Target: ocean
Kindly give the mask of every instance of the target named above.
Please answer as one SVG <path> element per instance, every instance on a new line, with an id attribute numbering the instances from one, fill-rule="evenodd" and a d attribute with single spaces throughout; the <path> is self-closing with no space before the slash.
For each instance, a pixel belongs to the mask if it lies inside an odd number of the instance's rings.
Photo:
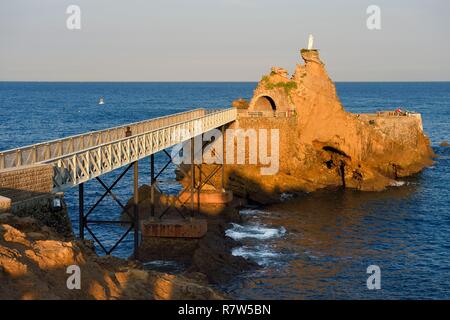
<path id="1" fill-rule="evenodd" d="M 450 148 L 438 146 L 441 141 L 450 140 L 450 82 L 422 83 L 360 83 L 336 83 L 338 94 L 346 110 L 353 112 L 371 112 L 399 107 L 422 113 L 425 130 L 437 155 L 434 165 L 415 176 L 404 179 L 384 192 L 361 192 L 349 190 L 324 190 L 293 198 L 287 194 L 281 204 L 263 207 L 253 206 L 243 209 L 244 223 L 230 225 L 227 234 L 243 243 L 232 252 L 255 261 L 260 267 L 256 270 L 244 272 L 230 283 L 224 284 L 219 288 L 235 298 L 246 299 L 450 299 L 450 193 L 448 185 L 450 181 Z M 250 99 L 256 83 L 88 83 L 0 82 L 0 151 L 48 140 L 197 108 L 228 108 L 232 101 L 240 97 Z M 110 247 L 124 231 L 123 227 L 102 225 L 95 228 L 96 235 Z M 109 198 L 94 211 L 96 219 L 117 219 L 121 209 Z M 369 290 L 366 285 L 369 265 L 378 265 L 381 271 L 381 290 Z M 75 230 L 78 224 L 77 216 L 78 210 L 77 189 L 67 191 L 65 197 Z M 124 203 L 132 194 L 132 172 L 113 190 Z M 85 184 L 86 206 L 92 205 L 101 194 L 102 187 L 93 181 Z M 164 190 L 175 194 L 180 188 L 173 180 L 173 174 L 169 169 L 162 177 L 161 185 Z M 149 183 L 149 161 L 143 159 L 140 163 L 140 184 Z M 125 258 L 131 253 L 132 239 L 131 234 L 115 254 Z M 120 170 L 104 176 L 104 180 L 108 185 L 120 174 Z M 157 166 L 162 166 L 165 159 L 162 155 L 156 155 Z M 99 96 L 104 96 L 105 105 L 98 105 Z"/>

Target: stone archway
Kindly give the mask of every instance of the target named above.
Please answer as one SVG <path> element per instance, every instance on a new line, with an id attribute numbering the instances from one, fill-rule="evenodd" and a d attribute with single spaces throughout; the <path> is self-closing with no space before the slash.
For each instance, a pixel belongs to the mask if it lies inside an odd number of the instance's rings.
<path id="1" fill-rule="evenodd" d="M 269 96 L 265 95 L 258 97 L 255 102 L 253 110 L 256 111 L 276 111 L 277 109 L 277 105 L 276 105 L 274 100 Z"/>

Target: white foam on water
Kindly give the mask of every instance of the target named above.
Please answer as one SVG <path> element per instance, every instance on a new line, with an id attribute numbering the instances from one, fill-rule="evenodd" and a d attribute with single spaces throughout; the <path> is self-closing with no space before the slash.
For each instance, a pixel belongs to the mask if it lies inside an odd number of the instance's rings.
<path id="1" fill-rule="evenodd" d="M 259 258 L 274 258 L 279 256 L 281 254 L 266 249 L 262 250 L 258 247 L 254 248 L 244 246 L 242 247 L 238 247 L 233 249 L 232 251 L 232 255 L 237 256 L 241 256 L 246 258 L 250 258 L 254 257 Z"/>
<path id="2" fill-rule="evenodd" d="M 294 196 L 293 194 L 289 193 L 283 193 L 280 195 L 280 199 L 282 202 L 287 201 L 293 198 Z"/>
<path id="3" fill-rule="evenodd" d="M 252 216 L 268 214 L 269 213 L 258 209 L 252 208 L 244 208 L 246 209 L 242 209 L 239 211 L 240 215 L 245 216 Z"/>
<path id="4" fill-rule="evenodd" d="M 397 187 L 404 186 L 402 185 L 408 184 L 404 181 L 394 181 L 390 183 L 390 186 Z"/>
<path id="5" fill-rule="evenodd" d="M 232 256 L 240 256 L 247 259 L 254 261 L 258 264 L 262 266 L 266 266 L 273 263 L 278 261 L 281 254 L 274 251 L 268 246 L 259 246 L 253 247 L 244 246 L 240 247 L 232 249 Z"/>
<path id="6" fill-rule="evenodd" d="M 246 225 L 244 226 L 235 223 L 231 223 L 232 227 L 226 230 L 225 234 L 235 240 L 239 240 L 247 238 L 252 238 L 257 239 L 264 240 L 272 238 L 277 238 L 282 236 L 286 233 L 286 229 L 284 227 L 276 228 L 270 228 L 263 225 L 257 224 Z"/>

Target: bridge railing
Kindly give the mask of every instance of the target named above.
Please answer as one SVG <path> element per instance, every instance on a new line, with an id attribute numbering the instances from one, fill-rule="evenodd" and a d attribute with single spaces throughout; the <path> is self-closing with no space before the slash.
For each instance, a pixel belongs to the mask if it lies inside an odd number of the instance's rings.
<path id="1" fill-rule="evenodd" d="M 238 113 L 238 117 L 241 118 L 284 118 L 295 117 L 297 113 L 293 110 L 283 111 L 257 111 L 239 110 Z"/>
<path id="2" fill-rule="evenodd" d="M 193 137 L 236 120 L 237 114 L 236 109 L 232 108 L 224 110 L 206 112 L 203 116 L 193 119 L 183 120 L 163 126 L 157 129 L 127 137 L 62 156 L 49 159 L 43 162 L 53 164 L 55 172 L 54 177 L 54 191 L 63 191 L 67 189 L 150 155 L 188 140 Z"/>
<path id="3" fill-rule="evenodd" d="M 71 153 L 87 149 L 105 143 L 120 139 L 126 136 L 129 127 L 129 135 L 135 135 L 150 131 L 160 127 L 200 117 L 212 111 L 203 109 L 197 109 L 189 111 L 151 119 L 111 128 L 103 130 L 93 131 L 85 134 L 81 134 L 27 146 L 4 151 L 0 151 L 0 169 L 14 168 L 42 162 Z"/>

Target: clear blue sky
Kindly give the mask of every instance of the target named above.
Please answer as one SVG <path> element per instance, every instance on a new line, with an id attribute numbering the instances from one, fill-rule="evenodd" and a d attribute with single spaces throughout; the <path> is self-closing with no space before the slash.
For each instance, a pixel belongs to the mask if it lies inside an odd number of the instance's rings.
<path id="1" fill-rule="evenodd" d="M 450 80 L 450 0 L 343 0 L 339 1 L 309 0 L 135 0 L 120 1 L 104 0 L 0 0 L 0 80 L 99 81 L 256 81 L 274 65 L 283 67 L 292 71 L 299 60 L 299 49 L 306 46 L 308 34 L 312 33 L 332 78 L 337 81 L 387 81 Z M 366 28 L 366 9 L 371 3 L 381 7 L 382 30 L 372 32 Z M 71 31 L 66 28 L 66 7 L 71 4 L 80 5 L 82 30 Z"/>

